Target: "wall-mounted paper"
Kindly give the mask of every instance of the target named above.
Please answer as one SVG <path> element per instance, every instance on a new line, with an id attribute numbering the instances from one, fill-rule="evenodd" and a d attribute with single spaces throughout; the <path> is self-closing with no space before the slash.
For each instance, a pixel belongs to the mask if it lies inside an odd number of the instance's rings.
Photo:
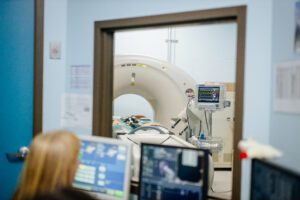
<path id="1" fill-rule="evenodd" d="M 50 44 L 50 59 L 61 59 L 61 42 L 59 41 L 51 41 Z"/>
<path id="2" fill-rule="evenodd" d="M 274 111 L 284 112 L 291 113 L 300 113 L 300 62 L 291 62 L 289 63 L 284 63 L 279 65 L 276 70 L 276 76 L 274 107 Z"/>
<path id="3" fill-rule="evenodd" d="M 70 79 L 70 88 L 73 89 L 89 89 L 91 86 L 91 66 L 89 65 L 73 65 L 71 66 Z"/>
<path id="4" fill-rule="evenodd" d="M 61 127 L 65 128 L 69 127 L 84 128 L 91 128 L 92 122 L 92 115 L 91 111 L 92 111 L 91 105 L 92 107 L 92 102 L 91 95 L 79 94 L 63 94 L 62 96 L 61 117 Z"/>

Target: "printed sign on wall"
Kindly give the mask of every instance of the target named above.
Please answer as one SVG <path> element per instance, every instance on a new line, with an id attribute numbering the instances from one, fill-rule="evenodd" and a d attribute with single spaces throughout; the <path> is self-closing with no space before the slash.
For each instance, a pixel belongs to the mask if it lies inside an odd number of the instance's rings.
<path id="1" fill-rule="evenodd" d="M 91 66 L 89 65 L 73 65 L 71 66 L 70 79 L 70 88 L 73 89 L 89 89 L 91 86 Z"/>
<path id="2" fill-rule="evenodd" d="M 275 111 L 291 113 L 300 113 L 300 62 L 291 62 L 289 63 L 284 63 L 279 65 L 276 70 L 275 85 L 275 90 L 274 111 Z"/>
<path id="3" fill-rule="evenodd" d="M 88 129 L 91 128 L 92 124 L 92 102 L 91 95 L 81 94 L 63 94 L 62 96 L 61 117 L 61 127 L 65 128 L 69 127 L 82 128 Z"/>

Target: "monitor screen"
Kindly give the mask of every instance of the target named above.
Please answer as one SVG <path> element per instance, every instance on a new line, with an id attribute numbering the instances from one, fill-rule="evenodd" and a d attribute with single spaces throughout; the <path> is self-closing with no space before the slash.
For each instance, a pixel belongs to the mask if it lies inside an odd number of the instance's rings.
<path id="1" fill-rule="evenodd" d="M 76 173 L 75 178 L 73 185 L 76 188 L 86 190 L 97 194 L 100 198 L 107 199 L 127 199 L 129 194 L 131 154 L 131 149 L 130 145 L 120 140 L 98 137 L 94 137 L 92 136 L 90 137 L 81 138 L 81 148 L 79 158 L 80 164 Z"/>
<path id="2" fill-rule="evenodd" d="M 216 86 L 205 86 L 199 85 L 198 88 L 198 102 L 201 103 L 219 103 L 220 91 L 220 87 Z"/>
<path id="3" fill-rule="evenodd" d="M 296 200 L 300 199 L 300 175 L 265 161 L 255 159 L 252 161 L 251 188 L 251 200 Z"/>
<path id="4" fill-rule="evenodd" d="M 168 146 L 149 144 L 142 144 L 142 153 L 140 167 L 140 179 L 139 200 L 146 200 L 156 199 L 163 200 L 199 200 L 206 199 L 207 192 L 208 160 L 208 156 L 207 152 L 199 149 L 195 149 L 180 147 Z"/>

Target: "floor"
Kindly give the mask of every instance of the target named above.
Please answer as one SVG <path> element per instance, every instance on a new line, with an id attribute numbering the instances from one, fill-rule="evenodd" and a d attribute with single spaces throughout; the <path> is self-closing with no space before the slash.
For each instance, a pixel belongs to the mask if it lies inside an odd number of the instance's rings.
<path id="1" fill-rule="evenodd" d="M 219 199 L 224 199 L 229 200 L 231 199 L 232 183 L 232 172 L 230 171 L 215 171 L 214 175 L 214 179 L 212 187 L 209 191 L 208 194 L 210 196 L 215 197 Z M 212 197 L 211 199 L 213 199 Z"/>

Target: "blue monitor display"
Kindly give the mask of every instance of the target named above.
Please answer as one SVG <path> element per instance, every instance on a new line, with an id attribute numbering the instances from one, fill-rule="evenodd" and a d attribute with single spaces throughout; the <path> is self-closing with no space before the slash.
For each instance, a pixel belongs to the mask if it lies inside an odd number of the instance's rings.
<path id="1" fill-rule="evenodd" d="M 126 188 L 130 181 L 129 180 L 128 176 L 130 168 L 127 159 L 130 155 L 128 145 L 122 144 L 107 143 L 105 140 L 103 142 L 97 141 L 92 141 L 81 139 L 80 164 L 76 173 L 75 180 L 73 186 L 77 188 L 113 197 L 112 199 L 123 199 L 126 195 Z"/>
<path id="2" fill-rule="evenodd" d="M 206 199 L 207 192 L 208 160 L 208 156 L 207 152 L 199 149 L 195 149 L 179 147 L 167 146 L 148 144 L 142 144 L 142 154 L 140 166 L 140 181 L 139 200 L 150 200 L 154 199 L 165 200 L 199 200 Z"/>
<path id="3" fill-rule="evenodd" d="M 251 200 L 300 200 L 300 175 L 283 168 L 275 165 L 265 161 L 255 159 L 252 161 L 251 188 Z"/>

